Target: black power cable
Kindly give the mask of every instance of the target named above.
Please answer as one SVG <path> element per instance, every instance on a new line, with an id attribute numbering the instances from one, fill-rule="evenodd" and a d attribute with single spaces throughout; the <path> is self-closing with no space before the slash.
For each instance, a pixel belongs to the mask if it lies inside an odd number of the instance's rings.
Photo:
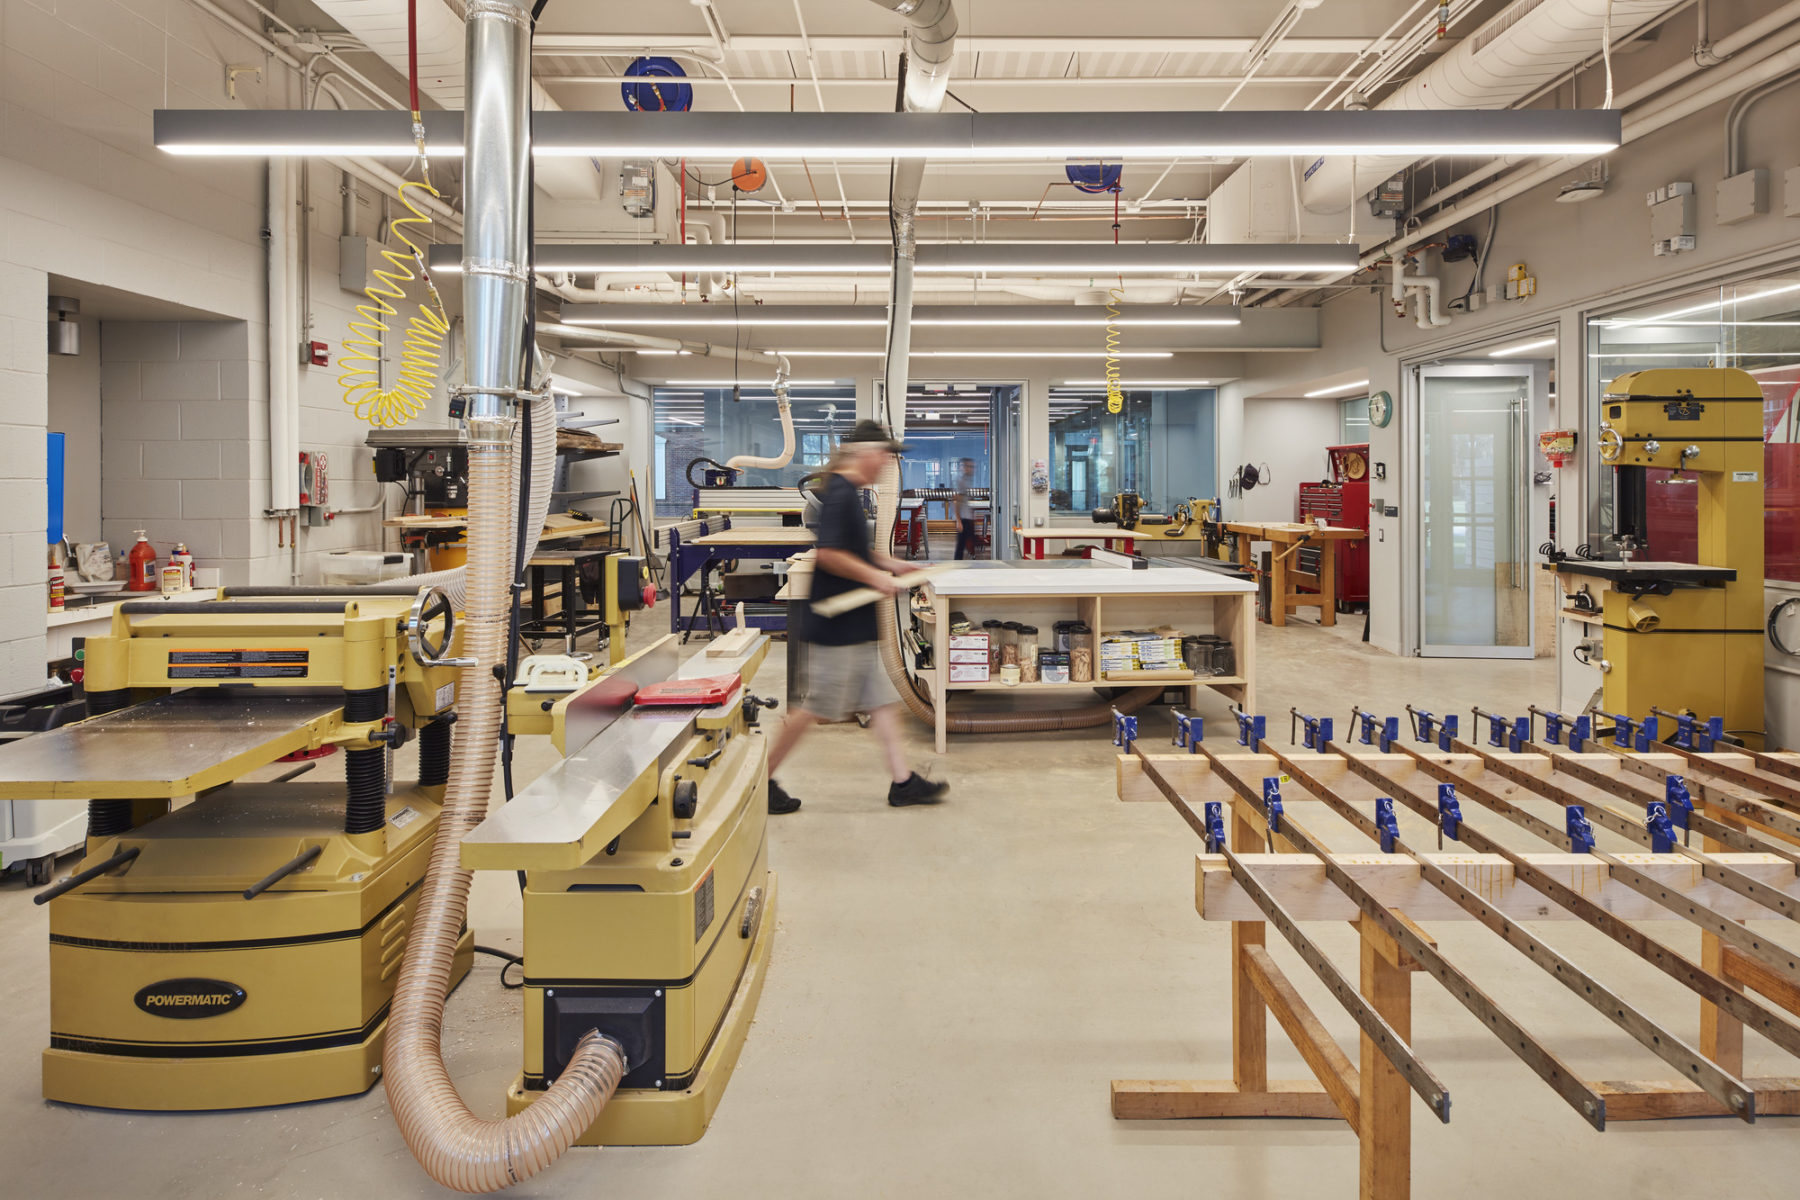
<path id="1" fill-rule="evenodd" d="M 504 960 L 500 973 L 500 985 L 507 990 L 518 990 L 524 987 L 522 956 L 503 950 L 478 944 L 473 947 L 475 953 L 487 955 Z M 521 967 L 521 980 L 516 983 L 508 983 L 506 975 L 507 970 L 514 965 Z"/>

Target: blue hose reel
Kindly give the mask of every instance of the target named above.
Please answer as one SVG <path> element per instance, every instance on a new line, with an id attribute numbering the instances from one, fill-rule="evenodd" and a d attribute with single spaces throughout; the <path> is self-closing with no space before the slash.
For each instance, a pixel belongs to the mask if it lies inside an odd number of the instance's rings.
<path id="1" fill-rule="evenodd" d="M 1120 191 L 1123 164 L 1087 163 L 1068 163 L 1065 168 L 1068 180 L 1077 190 L 1090 194 L 1100 194 Z"/>
<path id="2" fill-rule="evenodd" d="M 620 85 L 624 103 L 630 111 L 690 111 L 693 103 L 693 89 L 691 84 L 661 82 L 661 80 L 685 78 L 685 71 L 672 59 L 665 57 L 638 57 L 626 69 L 625 74 L 638 80 Z"/>

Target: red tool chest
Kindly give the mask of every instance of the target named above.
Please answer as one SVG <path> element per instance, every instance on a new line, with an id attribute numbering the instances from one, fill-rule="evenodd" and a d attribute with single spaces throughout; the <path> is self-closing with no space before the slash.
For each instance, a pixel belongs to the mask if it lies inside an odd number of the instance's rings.
<path id="1" fill-rule="evenodd" d="M 1332 526 L 1369 530 L 1369 445 L 1365 444 L 1327 446 L 1331 475 L 1330 479 L 1299 485 L 1297 519 L 1304 523 L 1322 517 Z M 1369 555 L 1368 538 L 1336 544 L 1337 592 L 1340 605 L 1368 603 Z M 1297 554 L 1301 571 L 1316 572 L 1321 552 L 1303 547 Z"/>

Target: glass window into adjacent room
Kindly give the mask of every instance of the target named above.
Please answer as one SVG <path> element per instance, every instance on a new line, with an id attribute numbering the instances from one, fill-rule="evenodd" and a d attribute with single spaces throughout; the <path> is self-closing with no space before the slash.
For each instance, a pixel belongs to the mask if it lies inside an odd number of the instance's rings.
<path id="1" fill-rule="evenodd" d="M 1364 395 L 1340 401 L 1340 422 L 1341 428 L 1340 443 L 1346 445 L 1368 444 L 1370 437 L 1369 397 Z"/>
<path id="2" fill-rule="evenodd" d="M 1754 376 L 1763 394 L 1765 449 L 1765 575 L 1769 579 L 1800 583 L 1800 415 L 1793 404 L 1800 389 L 1800 270 L 1789 270 L 1645 303 L 1589 321 L 1587 335 L 1587 434 L 1590 448 L 1599 426 L 1600 399 L 1614 379 L 1630 372 L 1654 368 L 1737 367 Z M 1697 496 L 1694 476 L 1667 471 L 1650 471 L 1646 487 L 1646 520 L 1649 545 L 1637 552 L 1640 558 L 1692 562 L 1697 558 Z M 1610 557 L 1617 553 L 1607 536 L 1613 531 L 1612 471 L 1598 471 L 1590 505 L 1587 544 L 1591 552 Z"/>
<path id="3" fill-rule="evenodd" d="M 654 421 L 660 467 L 656 490 L 655 516 L 681 519 L 691 514 L 696 494 L 692 481 L 702 480 L 706 469 L 740 455 L 777 456 L 784 442 L 775 397 L 767 385 L 741 387 L 734 398 L 733 388 L 659 387 L 654 390 Z M 790 404 L 795 432 L 795 454 L 788 466 L 771 470 L 744 470 L 736 482 L 744 486 L 796 486 L 802 477 L 823 468 L 838 440 L 856 423 L 853 385 L 790 389 Z"/>
<path id="4" fill-rule="evenodd" d="M 1052 513 L 1088 515 L 1096 508 L 1111 507 L 1113 496 L 1122 491 L 1136 491 L 1149 511 L 1168 512 L 1175 504 L 1190 499 L 1217 496 L 1216 445 L 1216 390 L 1209 388 L 1165 389 L 1128 389 L 1120 413 L 1109 413 L 1104 388 L 1051 388 L 1049 404 L 1050 506 Z"/>

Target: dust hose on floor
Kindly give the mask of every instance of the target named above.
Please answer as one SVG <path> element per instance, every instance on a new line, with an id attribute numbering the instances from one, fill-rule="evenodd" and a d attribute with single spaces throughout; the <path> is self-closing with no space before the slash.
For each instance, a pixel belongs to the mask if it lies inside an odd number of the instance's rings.
<path id="1" fill-rule="evenodd" d="M 460 841 L 485 817 L 500 726 L 502 695 L 495 667 L 503 662 L 507 638 L 512 572 L 515 491 L 510 436 L 478 441 L 472 428 L 469 454 L 470 507 L 463 654 L 477 660 L 461 672 L 457 698 L 460 715 L 447 792 L 392 1005 L 383 1056 L 384 1081 L 390 1106 L 407 1144 L 427 1173 L 440 1184 L 468 1193 L 494 1192 L 530 1178 L 556 1160 L 598 1117 L 627 1069 L 620 1045 L 593 1032 L 582 1039 L 563 1073 L 525 1111 L 504 1120 L 486 1120 L 470 1112 L 450 1078 L 442 1051 L 443 1018 L 455 953 L 466 919 L 472 873 L 459 865 Z"/>
<path id="2" fill-rule="evenodd" d="M 1013 713 L 947 714 L 946 730 L 955 733 L 1003 733 L 1046 732 L 1096 727 L 1109 723 L 1115 710 L 1129 714 L 1146 706 L 1162 694 L 1159 686 L 1134 689 L 1116 700 L 1074 708 Z M 880 651 L 884 668 L 910 713 L 927 724 L 935 723 L 934 705 L 918 694 L 905 665 L 892 596 L 883 596 L 876 604 Z M 877 483 L 877 545 L 890 546 L 899 490 L 899 465 L 891 455 Z"/>

